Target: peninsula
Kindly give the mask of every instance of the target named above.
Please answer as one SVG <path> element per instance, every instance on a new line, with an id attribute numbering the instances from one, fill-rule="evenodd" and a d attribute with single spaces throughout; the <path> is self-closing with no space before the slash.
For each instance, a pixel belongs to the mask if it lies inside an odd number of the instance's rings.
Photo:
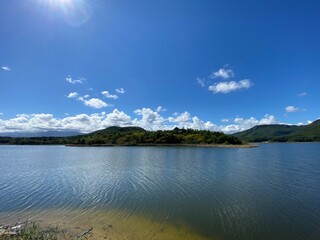
<path id="1" fill-rule="evenodd" d="M 168 130 L 148 131 L 139 127 L 118 127 L 114 126 L 105 129 L 82 135 L 66 137 L 0 137 L 0 144 L 36 145 L 51 144 L 58 144 L 72 146 L 135 146 L 139 145 L 144 146 L 166 146 L 170 145 L 189 146 L 237 146 L 246 146 L 237 137 L 225 134 L 221 132 L 213 132 L 205 130 L 199 130 L 175 128 L 172 130 Z"/>

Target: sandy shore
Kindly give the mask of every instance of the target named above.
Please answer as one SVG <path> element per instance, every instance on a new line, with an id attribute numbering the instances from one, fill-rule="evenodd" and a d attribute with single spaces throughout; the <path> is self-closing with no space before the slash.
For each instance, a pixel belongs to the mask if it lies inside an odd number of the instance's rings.
<path id="1" fill-rule="evenodd" d="M 94 212 L 83 210 L 77 210 L 49 209 L 38 212 L 16 213 L 9 217 L 6 224 L 18 221 L 27 220 L 30 222 L 35 222 L 43 229 L 57 228 L 59 231 L 60 239 L 85 239 L 98 240 L 102 239 L 113 240 L 193 240 L 221 240 L 222 238 L 213 236 L 207 237 L 202 235 L 191 226 L 180 220 L 164 219 L 160 220 L 147 218 L 140 214 L 118 210 L 113 210 Z M 0 223 L 4 224 L 3 219 Z M 83 235 L 82 237 L 77 237 Z"/>

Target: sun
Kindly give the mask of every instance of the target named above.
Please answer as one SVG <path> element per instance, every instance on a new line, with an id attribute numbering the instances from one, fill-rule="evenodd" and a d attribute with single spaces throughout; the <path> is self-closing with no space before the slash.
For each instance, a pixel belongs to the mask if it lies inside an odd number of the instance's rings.
<path id="1" fill-rule="evenodd" d="M 46 5 L 48 9 L 49 7 L 49 12 L 54 15 L 60 16 L 64 19 L 67 24 L 71 26 L 76 27 L 80 26 L 86 23 L 90 18 L 92 14 L 92 8 L 89 2 L 89 0 L 36 0 L 42 5 Z"/>

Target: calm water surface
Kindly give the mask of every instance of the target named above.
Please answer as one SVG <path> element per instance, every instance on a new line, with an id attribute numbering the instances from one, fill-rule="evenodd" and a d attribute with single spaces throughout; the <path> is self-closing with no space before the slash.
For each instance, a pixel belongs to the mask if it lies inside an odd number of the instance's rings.
<path id="1" fill-rule="evenodd" d="M 104 229 L 104 224 L 113 223 L 114 239 L 119 236 L 124 240 L 126 235 L 134 239 L 175 239 L 233 239 L 246 240 L 268 239 L 281 240 L 304 239 L 309 240 L 320 239 L 320 143 L 262 144 L 259 148 L 247 149 L 199 148 L 189 147 L 85 147 L 81 148 L 58 146 L 0 146 L 0 224 L 16 219 L 39 218 L 52 222 L 68 224 L 84 224 L 83 219 Z M 101 231 L 95 236 L 104 236 Z"/>

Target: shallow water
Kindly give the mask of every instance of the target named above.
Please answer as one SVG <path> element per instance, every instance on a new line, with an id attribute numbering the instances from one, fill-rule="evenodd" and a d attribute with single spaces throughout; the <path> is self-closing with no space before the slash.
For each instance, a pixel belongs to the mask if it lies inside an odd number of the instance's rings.
<path id="1" fill-rule="evenodd" d="M 189 147 L 90 147 L 81 148 L 58 146 L 0 146 L 0 223 L 12 222 L 29 218 L 70 229 L 76 233 L 90 226 L 94 227 L 93 236 L 99 239 L 106 237 L 113 239 L 262 239 L 320 239 L 320 143 L 307 143 L 305 144 L 262 144 L 259 148 L 243 149 L 232 149 Z M 107 228 L 108 224 L 112 224 L 112 228 Z"/>

